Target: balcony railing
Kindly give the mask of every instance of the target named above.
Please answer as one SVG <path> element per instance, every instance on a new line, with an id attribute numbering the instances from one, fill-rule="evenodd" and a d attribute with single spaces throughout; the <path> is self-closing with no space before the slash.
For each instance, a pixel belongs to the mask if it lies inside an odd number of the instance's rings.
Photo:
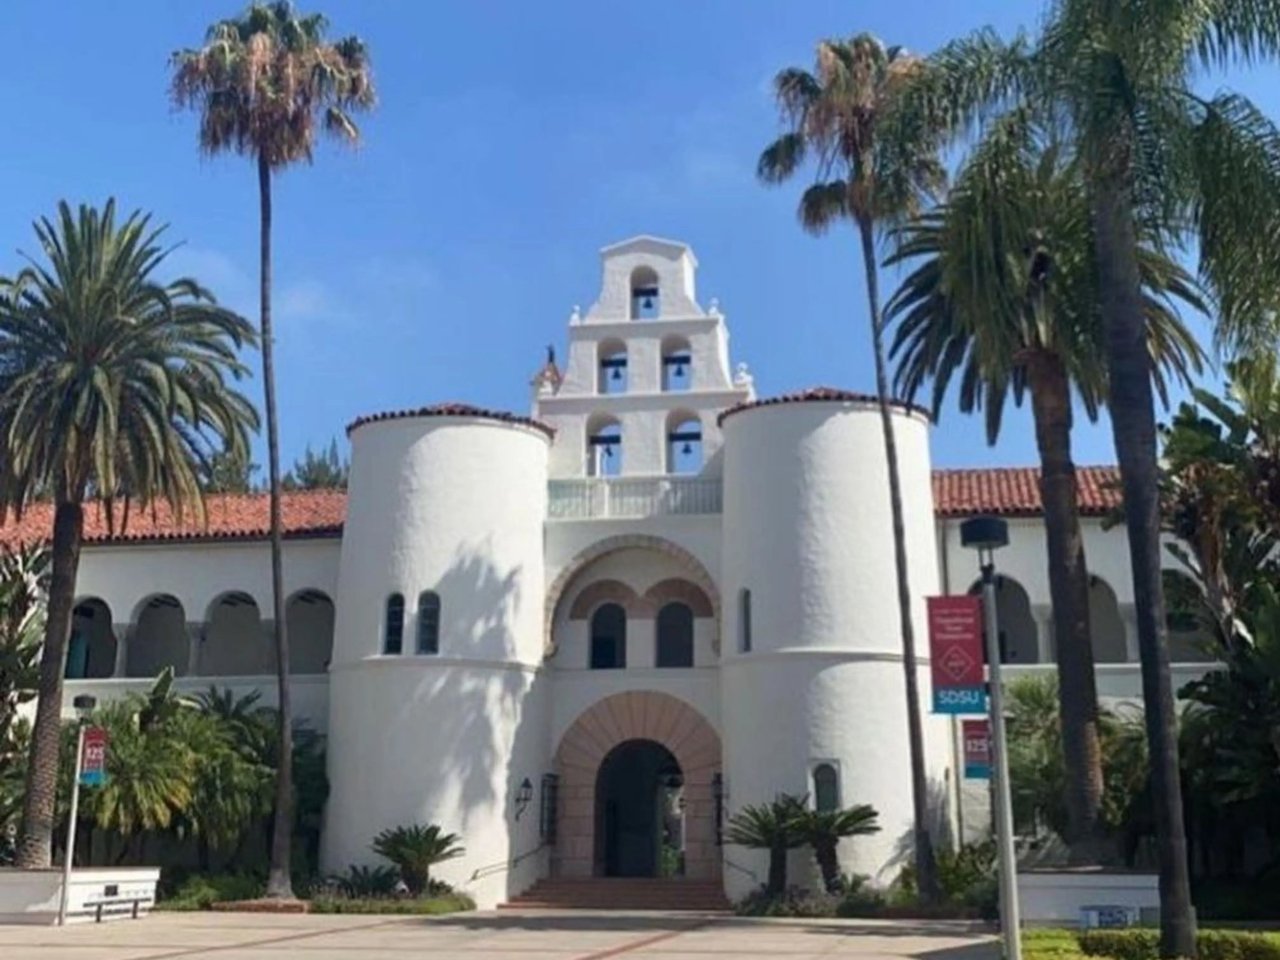
<path id="1" fill-rule="evenodd" d="M 720 479 L 666 477 L 646 478 L 600 478 L 553 480 L 549 482 L 549 503 L 548 514 L 551 519 L 591 519 L 636 518 L 670 515 L 719 514 L 722 509 L 722 487 Z"/>

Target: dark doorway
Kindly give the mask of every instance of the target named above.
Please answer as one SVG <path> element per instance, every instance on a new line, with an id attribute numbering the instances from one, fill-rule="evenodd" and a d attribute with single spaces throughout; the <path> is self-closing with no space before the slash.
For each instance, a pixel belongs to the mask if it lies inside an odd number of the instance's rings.
<path id="1" fill-rule="evenodd" d="M 684 875 L 683 774 L 673 755 L 659 743 L 648 740 L 631 740 L 618 745 L 601 761 L 596 784 L 596 843 L 595 860 L 598 873 L 607 876 L 630 877 L 662 877 Z"/>

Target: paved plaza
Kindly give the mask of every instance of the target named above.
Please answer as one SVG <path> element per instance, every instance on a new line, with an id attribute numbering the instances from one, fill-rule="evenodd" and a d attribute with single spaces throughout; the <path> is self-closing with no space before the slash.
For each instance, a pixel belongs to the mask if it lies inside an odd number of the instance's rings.
<path id="1" fill-rule="evenodd" d="M 910 922 L 751 920 L 721 916 L 707 917 L 605 912 L 470 913 L 438 918 L 327 916 L 275 916 L 198 913 L 158 914 L 141 921 L 57 928 L 0 927 L 0 957 L 10 960 L 365 960 L 420 957 L 424 960 L 597 960 L 622 956 L 630 960 L 709 960 L 736 957 L 806 960 L 813 958 L 920 958 L 924 960 L 997 960 L 999 948 L 991 934 L 967 924 Z"/>

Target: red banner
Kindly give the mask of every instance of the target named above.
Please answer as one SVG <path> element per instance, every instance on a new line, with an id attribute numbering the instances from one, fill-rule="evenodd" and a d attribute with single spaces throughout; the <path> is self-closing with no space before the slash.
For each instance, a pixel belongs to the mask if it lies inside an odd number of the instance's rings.
<path id="1" fill-rule="evenodd" d="M 966 719 L 961 722 L 964 762 L 964 774 L 966 779 L 989 779 L 991 767 L 991 749 L 989 721 L 985 719 Z"/>
<path id="2" fill-rule="evenodd" d="M 108 739 L 107 731 L 103 728 L 89 727 L 84 732 L 81 772 L 81 783 L 85 785 L 101 785 L 106 780 L 105 764 Z"/>
<path id="3" fill-rule="evenodd" d="M 985 711 L 985 681 L 983 657 L 981 597 L 963 596 L 927 597 L 931 668 L 935 713 L 981 713 Z"/>

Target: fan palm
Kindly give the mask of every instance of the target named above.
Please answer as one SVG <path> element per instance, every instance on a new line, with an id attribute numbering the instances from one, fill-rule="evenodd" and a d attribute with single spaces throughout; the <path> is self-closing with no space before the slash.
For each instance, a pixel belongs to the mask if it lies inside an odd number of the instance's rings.
<path id="1" fill-rule="evenodd" d="M 0 546 L 0 756 L 7 760 L 11 745 L 11 734 L 20 706 L 34 698 L 37 684 L 40 643 L 43 632 L 49 569 L 49 554 L 44 544 L 19 548 Z"/>
<path id="2" fill-rule="evenodd" d="M 800 829 L 800 821 L 806 812 L 801 798 L 783 794 L 771 803 L 745 806 L 730 818 L 726 826 L 724 842 L 750 848 L 768 850 L 769 861 L 766 891 L 770 896 L 779 896 L 785 892 L 787 884 L 787 850 L 803 845 L 805 838 Z"/>
<path id="3" fill-rule="evenodd" d="M 371 846 L 374 852 L 390 861 L 398 867 L 402 878 L 412 894 L 420 895 L 428 891 L 430 868 L 437 864 L 463 855 L 465 851 L 457 834 L 443 832 L 437 824 L 402 826 L 385 830 L 376 836 Z"/>
<path id="4" fill-rule="evenodd" d="M 319 127 L 341 141 L 357 143 L 361 135 L 351 113 L 371 107 L 376 99 L 367 48 L 353 35 L 334 42 L 326 40 L 327 20 L 320 14 L 300 14 L 289 0 L 251 4 L 241 16 L 211 25 L 204 46 L 174 53 L 172 91 L 176 104 L 200 111 L 200 146 L 209 155 L 232 151 L 253 157 L 257 168 L 260 212 L 260 325 L 268 447 L 273 614 L 278 684 L 279 732 L 283 755 L 290 756 L 291 708 L 288 681 L 288 648 L 282 566 L 281 487 L 271 311 L 272 174 L 300 161 L 311 161 Z M 277 773 L 276 817 L 267 896 L 291 897 L 289 824 L 293 813 L 289 764 L 280 764 Z"/>
<path id="5" fill-rule="evenodd" d="M 832 893 L 838 892 L 842 879 L 838 855 L 838 844 L 841 839 L 856 836 L 873 834 L 879 832 L 878 813 L 872 805 L 860 804 L 848 808 L 822 811 L 805 809 L 798 815 L 796 829 L 803 838 L 812 848 L 821 872 L 826 890 Z"/>
<path id="6" fill-rule="evenodd" d="M 1188 3 L 1177 0 L 1054 0 L 1037 37 L 1005 43 L 988 31 L 950 43 L 918 74 L 916 88 L 902 99 L 906 113 L 949 124 L 958 135 L 1011 105 L 1026 105 L 1056 118 L 1080 163 L 1094 237 L 1098 304 L 1105 332 L 1109 408 L 1120 470 L 1129 545 L 1158 831 L 1163 956 L 1194 956 L 1195 942 L 1178 767 L 1175 705 L 1168 665 L 1162 583 L 1155 414 L 1139 254 L 1143 242 L 1173 248 L 1195 241 L 1201 278 L 1216 300 L 1220 341 L 1267 351 L 1275 339 L 1280 266 L 1274 254 L 1280 228 L 1280 132 L 1248 99 L 1228 91 L 1202 97 L 1197 89 L 1203 71 L 1280 54 L 1280 4 L 1273 0 L 1222 0 Z"/>
<path id="7" fill-rule="evenodd" d="M 790 67 L 777 74 L 774 85 L 786 131 L 761 153 L 757 173 L 767 184 L 786 181 L 812 160 L 817 180 L 804 191 L 797 211 L 803 228 L 819 235 L 841 221 L 849 221 L 858 233 L 866 282 L 877 393 L 887 465 L 905 685 L 913 802 L 915 853 L 920 886 L 927 899 L 936 899 L 938 893 L 932 839 L 928 831 L 928 796 L 900 478 L 886 367 L 875 248 L 878 232 L 917 212 L 923 201 L 937 193 L 944 180 L 934 133 L 929 123 L 912 121 L 910 113 L 890 110 L 900 90 L 922 62 L 899 47 L 888 47 L 869 33 L 842 40 L 825 40 L 818 45 L 815 72 Z"/>
<path id="8" fill-rule="evenodd" d="M 886 263 L 912 267 L 886 309 L 889 322 L 897 324 L 890 355 L 898 358 L 896 385 L 910 399 L 931 380 L 933 417 L 938 420 L 954 379 L 959 375 L 958 404 L 963 413 L 984 412 L 988 442 L 996 443 L 1006 402 L 1029 398 L 1041 462 L 1040 488 L 1045 518 L 1048 570 L 1059 675 L 1069 825 L 1065 838 L 1077 863 L 1098 857 L 1103 784 L 1098 707 L 1088 612 L 1088 580 L 1071 443 L 1073 389 L 1090 419 L 1095 419 L 1106 395 L 1105 342 L 1096 296 L 1097 284 L 1089 211 L 1078 166 L 1023 112 L 1015 112 L 995 125 L 958 176 L 946 203 L 900 230 L 900 245 Z M 1202 353 L 1174 310 L 1175 302 L 1203 311 L 1192 277 L 1160 251 L 1143 248 L 1141 259 L 1148 346 L 1156 389 L 1165 399 L 1167 378 L 1185 381 L 1200 365 Z"/>
<path id="9" fill-rule="evenodd" d="M 16 278 L 0 281 L 0 425 L 0 512 L 19 511 L 40 491 L 51 491 L 54 503 L 49 595 L 18 863 L 26 867 L 47 867 L 50 862 L 63 675 L 79 563 L 86 496 L 103 500 L 114 523 L 116 502 L 123 500 L 126 520 L 130 499 L 144 505 L 164 499 L 178 511 L 202 511 L 197 466 L 213 449 L 247 450 L 249 430 L 258 424 L 252 404 L 227 381 L 245 374 L 236 351 L 253 340 L 252 330 L 239 316 L 217 305 L 210 293 L 189 277 L 164 284 L 155 278 L 167 255 L 149 217 L 136 212 L 117 224 L 113 200 L 101 210 L 82 205 L 77 213 L 63 202 L 55 220 L 41 219 L 34 228 L 46 262 L 32 261 Z"/>

